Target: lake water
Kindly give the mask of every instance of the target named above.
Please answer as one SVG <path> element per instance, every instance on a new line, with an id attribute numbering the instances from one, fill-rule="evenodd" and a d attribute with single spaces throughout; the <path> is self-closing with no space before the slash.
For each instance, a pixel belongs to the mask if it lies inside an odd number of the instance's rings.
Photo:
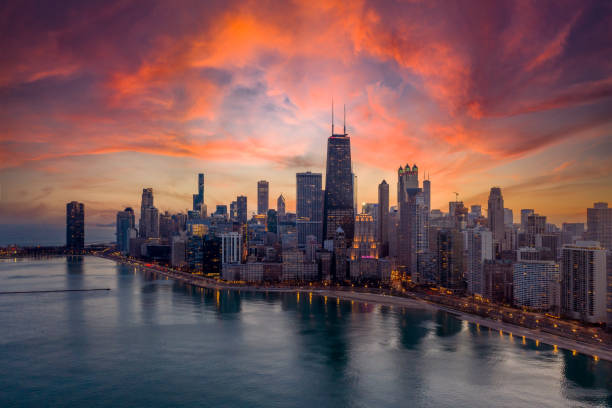
<path id="1" fill-rule="evenodd" d="M 283 294 L 204 290 L 139 272 L 108 260 L 91 257 L 76 257 L 35 260 L 0 261 L 0 291 L 107 288 L 111 291 L 0 295 L 0 406 L 159 407 L 393 407 L 400 406 L 423 407 L 519 407 L 612 406 L 612 364 L 603 361 L 527 341 L 463 322 L 444 312 L 415 309 L 400 309 L 293 293 Z"/>

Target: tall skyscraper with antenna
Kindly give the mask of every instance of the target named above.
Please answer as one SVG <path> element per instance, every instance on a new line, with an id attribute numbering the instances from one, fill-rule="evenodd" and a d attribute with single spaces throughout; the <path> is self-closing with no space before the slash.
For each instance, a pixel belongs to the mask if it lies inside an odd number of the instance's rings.
<path id="1" fill-rule="evenodd" d="M 350 138 L 346 132 L 346 121 L 344 120 L 343 134 L 334 133 L 333 99 L 332 102 L 332 135 L 328 138 L 324 206 L 324 239 L 333 239 L 339 226 L 344 232 L 347 245 L 352 242 L 354 230 L 353 178 L 351 161 Z"/>

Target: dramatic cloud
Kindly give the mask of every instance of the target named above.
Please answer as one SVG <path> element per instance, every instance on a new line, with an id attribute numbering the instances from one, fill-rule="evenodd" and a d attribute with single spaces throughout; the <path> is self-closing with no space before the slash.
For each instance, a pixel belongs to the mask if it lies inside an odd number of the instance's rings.
<path id="1" fill-rule="evenodd" d="M 210 181 L 209 205 L 229 202 L 235 195 L 246 193 L 253 199 L 256 180 L 267 179 L 293 203 L 295 171 L 324 171 L 325 138 L 330 134 L 330 98 L 336 98 L 336 126 L 342 126 L 341 104 L 347 104 L 348 130 L 352 137 L 354 165 L 359 177 L 359 201 L 375 201 L 377 183 L 384 178 L 394 184 L 398 165 L 416 162 L 432 176 L 434 204 L 444 208 L 455 190 L 482 202 L 482 192 L 499 183 L 506 193 L 522 197 L 534 180 L 547 181 L 588 159 L 595 168 L 606 168 L 609 158 L 583 155 L 565 147 L 609 141 L 612 128 L 612 3 L 597 1 L 465 1 L 421 2 L 317 1 L 171 2 L 115 1 L 50 3 L 30 1 L 7 1 L 0 8 L 0 195 L 5 215 L 13 223 L 25 217 L 19 208 L 32 208 L 40 215 L 61 213 L 65 201 L 75 198 L 111 212 L 126 203 L 136 203 L 141 186 L 153 186 L 172 211 L 186 208 L 190 203 L 179 203 L 177 196 L 189 197 L 194 173 L 204 171 Z M 573 196 L 583 208 L 593 199 L 612 200 L 610 189 L 586 181 L 590 173 L 576 173 L 566 182 L 580 184 Z M 39 206 L 19 206 L 28 196 L 15 193 L 20 189 L 39 191 L 44 187 L 54 188 Z M 539 210 L 564 218 L 555 199 L 547 200 L 545 190 L 538 190 Z M 94 188 L 113 190 L 106 203 Z M 78 189 L 71 189 L 75 170 L 83 180 Z M 113 221 L 101 212 L 95 222 L 103 226 Z M 98 187 L 92 181 L 104 173 L 109 180 Z M 182 181 L 168 180 L 167 173 Z"/>

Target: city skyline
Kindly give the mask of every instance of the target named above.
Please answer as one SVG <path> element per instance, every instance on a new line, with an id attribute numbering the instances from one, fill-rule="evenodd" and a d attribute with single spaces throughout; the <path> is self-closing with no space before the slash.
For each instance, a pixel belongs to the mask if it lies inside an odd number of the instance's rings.
<path id="1" fill-rule="evenodd" d="M 363 3 L 295 4 L 288 10 L 249 4 L 169 10 L 161 3 L 150 2 L 142 8 L 125 5 L 84 4 L 50 13 L 42 4 L 32 15 L 19 8 L 6 10 L 9 31 L 15 33 L 0 40 L 7 57 L 0 72 L 0 99 L 6 108 L 0 115 L 0 235 L 21 228 L 41 237 L 56 225 L 61 232 L 66 202 L 74 200 L 85 203 L 88 228 L 98 228 L 111 237 L 117 209 L 139 208 L 138 196 L 144 187 L 154 187 L 159 212 L 191 209 L 196 173 L 206 173 L 206 203 L 210 213 L 219 204 L 229 205 L 240 194 L 248 197 L 248 215 L 256 211 L 258 179 L 270 181 L 270 198 L 283 194 L 289 211 L 295 211 L 295 173 L 303 172 L 325 173 L 325 145 L 329 132 L 331 98 L 347 106 L 347 131 L 351 136 L 352 169 L 358 177 L 358 202 L 376 202 L 380 180 L 393 180 L 397 166 L 416 162 L 422 172 L 430 175 L 432 208 L 445 210 L 457 190 L 465 203 L 485 206 L 491 186 L 502 187 L 505 207 L 513 209 L 515 223 L 521 208 L 533 208 L 553 223 L 586 221 L 585 209 L 597 201 L 612 202 L 610 151 L 612 145 L 610 69 L 605 57 L 609 52 L 609 4 L 598 2 L 571 3 L 566 7 L 543 3 L 529 4 L 498 3 L 460 11 L 453 7 L 426 7 L 417 3 L 388 6 Z M 90 24 L 80 25 L 85 16 L 97 15 Z M 397 202 L 395 188 L 390 188 L 390 203 Z"/>

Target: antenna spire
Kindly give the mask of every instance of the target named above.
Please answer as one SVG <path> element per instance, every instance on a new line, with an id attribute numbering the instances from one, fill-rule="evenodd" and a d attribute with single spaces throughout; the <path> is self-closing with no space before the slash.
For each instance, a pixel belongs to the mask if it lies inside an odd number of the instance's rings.
<path id="1" fill-rule="evenodd" d="M 333 95 L 332 98 L 332 137 L 334 134 L 334 110 Z"/>
<path id="2" fill-rule="evenodd" d="M 344 123 L 343 121 L 344 126 L 343 127 L 344 131 L 343 132 L 345 136 L 346 134 L 346 107 L 344 103 Z"/>

